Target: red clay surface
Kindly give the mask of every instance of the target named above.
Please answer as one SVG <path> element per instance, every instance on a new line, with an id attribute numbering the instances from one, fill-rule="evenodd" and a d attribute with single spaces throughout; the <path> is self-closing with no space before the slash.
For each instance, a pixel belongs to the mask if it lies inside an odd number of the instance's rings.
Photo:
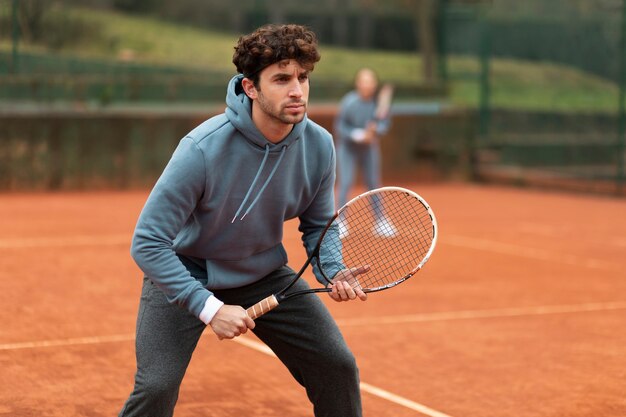
<path id="1" fill-rule="evenodd" d="M 626 200 L 579 195 L 480 186 L 403 184 L 417 191 L 432 205 L 440 225 L 440 240 L 433 256 L 422 272 L 393 290 L 372 294 L 367 302 L 328 303 L 357 358 L 363 382 L 398 396 L 389 400 L 371 392 L 363 390 L 364 415 L 379 417 L 431 416 L 472 417 L 625 417 L 626 409 Z M 133 333 L 142 275 L 129 256 L 129 242 L 136 219 L 148 193 L 144 191 L 117 192 L 0 195 L 0 279 L 3 297 L 0 312 L 0 416 L 116 416 L 131 389 L 134 370 Z M 181 390 L 176 417 L 312 416 L 305 394 L 278 360 L 240 343 L 216 340 L 208 330 L 196 351 Z M 299 267 L 305 257 L 294 222 L 286 224 L 285 237 L 292 266 Z"/>

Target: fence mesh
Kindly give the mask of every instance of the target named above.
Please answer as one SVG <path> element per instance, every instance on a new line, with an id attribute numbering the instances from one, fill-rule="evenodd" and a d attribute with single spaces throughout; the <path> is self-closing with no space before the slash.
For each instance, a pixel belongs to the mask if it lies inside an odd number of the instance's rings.
<path id="1" fill-rule="evenodd" d="M 502 181 L 522 185 L 527 184 L 610 193 L 624 194 L 624 18 L 622 2 L 612 2 L 612 8 L 590 14 L 571 16 L 548 16 L 529 13 L 522 16 L 499 13 L 484 9 L 479 14 L 449 14 L 447 24 L 449 28 L 447 48 L 450 56 L 469 56 L 474 59 L 471 74 L 451 71 L 451 83 L 460 87 L 473 81 L 476 100 L 478 134 L 473 147 L 475 178 L 485 181 Z"/>

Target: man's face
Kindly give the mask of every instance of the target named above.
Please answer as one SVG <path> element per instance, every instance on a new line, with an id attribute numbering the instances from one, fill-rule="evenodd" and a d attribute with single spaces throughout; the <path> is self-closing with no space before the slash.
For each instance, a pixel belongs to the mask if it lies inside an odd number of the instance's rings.
<path id="1" fill-rule="evenodd" d="M 295 124 L 303 120 L 306 112 L 309 93 L 309 71 L 305 69 L 295 60 L 285 60 L 268 66 L 260 74 L 256 95 L 255 99 L 259 109 L 269 118 L 287 124 Z"/>

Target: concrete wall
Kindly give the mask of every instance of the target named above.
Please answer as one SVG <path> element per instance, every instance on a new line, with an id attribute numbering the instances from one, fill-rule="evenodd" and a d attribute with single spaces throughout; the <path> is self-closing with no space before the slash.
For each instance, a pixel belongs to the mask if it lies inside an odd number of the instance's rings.
<path id="1" fill-rule="evenodd" d="M 137 188 L 150 187 L 158 177 L 180 139 L 203 120 L 222 111 L 223 107 L 203 108 L 197 107 L 190 108 L 112 108 L 91 110 L 87 108 L 38 108 L 0 109 L 0 190 L 32 190 Z M 466 178 L 469 174 L 469 146 L 474 135 L 473 120 L 470 113 L 456 110 L 427 111 L 404 109 L 394 116 L 393 127 L 382 143 L 383 159 L 383 173 L 385 182 L 407 179 L 429 181 L 452 178 Z M 308 116 L 331 131 L 336 111 L 336 106 L 312 106 Z"/>

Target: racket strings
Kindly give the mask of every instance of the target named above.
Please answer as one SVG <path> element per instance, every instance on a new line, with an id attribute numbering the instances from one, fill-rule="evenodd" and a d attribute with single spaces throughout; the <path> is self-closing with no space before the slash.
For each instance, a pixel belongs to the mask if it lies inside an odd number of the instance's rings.
<path id="1" fill-rule="evenodd" d="M 434 240 L 434 222 L 428 209 L 418 198 L 400 191 L 387 191 L 379 193 L 375 193 L 359 199 L 345 207 L 323 238 L 322 245 L 326 250 L 341 254 L 342 262 L 346 269 L 353 268 L 369 267 L 369 271 L 358 276 L 358 282 L 354 281 L 354 286 L 372 290 L 393 285 L 407 278 L 424 262 Z"/>

